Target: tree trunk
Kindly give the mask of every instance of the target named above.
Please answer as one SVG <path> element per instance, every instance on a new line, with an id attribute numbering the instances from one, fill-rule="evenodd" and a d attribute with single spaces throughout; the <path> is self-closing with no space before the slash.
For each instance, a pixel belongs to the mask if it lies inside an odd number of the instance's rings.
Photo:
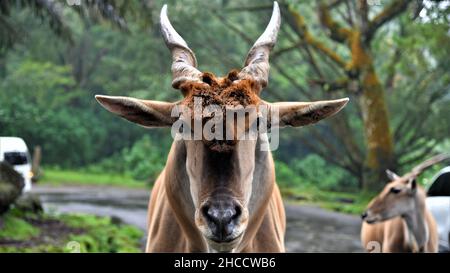
<path id="1" fill-rule="evenodd" d="M 363 44 L 359 32 L 355 32 L 352 36 L 351 44 L 352 60 L 348 68 L 351 71 L 358 71 L 360 97 L 359 98 L 359 103 L 363 117 L 363 123 L 367 149 L 363 176 L 363 189 L 368 190 L 378 190 L 383 187 L 386 180 L 385 169 L 395 169 L 394 147 L 390 127 L 384 91 L 373 65 L 373 60 L 369 48 Z"/>
<path id="2" fill-rule="evenodd" d="M 360 184 L 364 190 L 378 190 L 383 187 L 387 179 L 385 175 L 385 169 L 395 169 L 397 163 L 394 153 L 394 144 L 389 124 L 389 120 L 384 91 L 383 87 L 374 68 L 373 59 L 371 52 L 371 42 L 377 30 L 384 24 L 393 19 L 406 10 L 411 1 L 405 0 L 393 0 L 382 9 L 377 15 L 369 17 L 369 4 L 364 0 L 360 0 L 355 7 L 356 16 L 352 15 L 351 8 L 347 7 L 349 19 L 357 16 L 358 21 L 350 20 L 346 26 L 342 26 L 343 20 L 334 20 L 329 11 L 339 5 L 341 1 L 333 1 L 334 5 L 326 1 L 321 1 L 318 6 L 319 20 L 326 30 L 327 36 L 335 42 L 347 46 L 350 51 L 351 58 L 349 62 L 317 39 L 309 32 L 302 15 L 289 5 L 288 12 L 292 16 L 288 18 L 288 22 L 301 39 L 307 44 L 336 64 L 337 67 L 342 68 L 346 74 L 345 80 L 336 81 L 337 90 L 342 86 L 341 82 L 348 83 L 347 90 L 354 92 L 353 86 L 357 86 L 358 96 L 358 103 L 362 113 L 365 138 L 365 159 L 354 158 L 351 163 L 357 166 L 361 179 Z"/>
<path id="3" fill-rule="evenodd" d="M 41 176 L 41 167 L 42 151 L 40 146 L 35 146 L 34 149 L 32 160 L 32 174 L 33 172 L 32 180 L 33 182 L 37 182 Z"/>
<path id="4" fill-rule="evenodd" d="M 386 180 L 385 169 L 395 169 L 395 163 L 393 149 L 393 144 L 391 132 L 389 126 L 389 121 L 384 96 L 384 91 L 379 83 L 378 78 L 375 72 L 368 72 L 362 85 L 363 91 L 359 100 L 360 105 L 363 116 L 364 131 L 366 136 L 367 153 L 366 155 L 363 182 L 363 188 L 367 190 L 378 190 L 383 187 Z"/>
<path id="5" fill-rule="evenodd" d="M 0 50 L 0 78 L 4 78 L 6 75 L 6 55 L 5 53 L 1 51 L 1 48 Z"/>

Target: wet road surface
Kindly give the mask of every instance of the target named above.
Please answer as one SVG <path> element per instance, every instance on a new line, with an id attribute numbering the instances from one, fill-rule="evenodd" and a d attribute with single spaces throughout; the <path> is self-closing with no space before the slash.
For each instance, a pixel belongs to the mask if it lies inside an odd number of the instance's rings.
<path id="1" fill-rule="evenodd" d="M 120 218 L 123 222 L 136 226 L 145 231 L 146 225 L 147 207 L 150 191 L 148 190 L 113 187 L 85 186 L 39 186 L 33 187 L 33 192 L 39 194 L 43 202 L 45 211 L 53 211 L 57 213 L 87 213 L 102 216 L 110 216 Z M 311 206 L 286 204 L 287 227 L 286 240 L 286 251 L 291 252 L 361 252 L 359 234 L 361 222 L 358 217 L 350 215 L 334 212 Z"/>

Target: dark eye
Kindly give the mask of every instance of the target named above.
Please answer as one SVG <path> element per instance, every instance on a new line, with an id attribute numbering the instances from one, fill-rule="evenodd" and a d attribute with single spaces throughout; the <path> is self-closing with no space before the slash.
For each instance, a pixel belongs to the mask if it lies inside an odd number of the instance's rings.
<path id="1" fill-rule="evenodd" d="M 390 190 L 391 193 L 398 194 L 400 191 L 401 193 L 401 189 L 399 189 L 392 187 Z"/>

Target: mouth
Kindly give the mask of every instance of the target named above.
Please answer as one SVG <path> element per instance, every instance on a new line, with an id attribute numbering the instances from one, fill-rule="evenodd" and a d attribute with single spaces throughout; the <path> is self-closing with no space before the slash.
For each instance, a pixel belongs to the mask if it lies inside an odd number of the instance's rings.
<path id="1" fill-rule="evenodd" d="M 369 224 L 373 224 L 379 221 L 375 218 L 371 218 L 373 219 L 365 219 L 364 221 Z"/>
<path id="2" fill-rule="evenodd" d="M 384 219 L 381 215 L 377 214 L 375 215 L 369 215 L 371 216 L 367 215 L 367 216 L 363 218 L 363 222 L 364 221 L 369 224 L 373 224 L 379 222 L 384 221 Z"/>
<path id="3" fill-rule="evenodd" d="M 365 222 L 369 224 L 372 224 L 380 221 L 381 219 L 380 215 L 378 214 L 373 214 L 368 210 L 364 212 L 363 212 L 361 216 L 362 220 Z"/>
<path id="4" fill-rule="evenodd" d="M 239 238 L 237 238 L 237 237 L 235 238 L 229 238 L 222 240 L 218 240 L 214 238 L 208 238 L 208 240 L 213 242 L 217 244 L 226 243 L 231 243 Z"/>
<path id="5" fill-rule="evenodd" d="M 210 247 L 216 251 L 221 252 L 231 252 L 237 247 L 240 242 L 242 237 L 242 233 L 232 238 L 227 238 L 224 240 L 220 240 L 220 241 L 213 238 L 206 237 L 206 239 Z"/>

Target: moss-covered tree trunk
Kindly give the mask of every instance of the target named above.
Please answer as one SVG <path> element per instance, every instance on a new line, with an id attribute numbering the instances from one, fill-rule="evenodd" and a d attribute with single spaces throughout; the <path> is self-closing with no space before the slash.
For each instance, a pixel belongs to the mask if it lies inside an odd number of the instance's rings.
<path id="1" fill-rule="evenodd" d="M 359 87 L 359 104 L 363 118 L 364 129 L 366 145 L 366 158 L 364 163 L 363 184 L 363 188 L 367 190 L 379 190 L 383 185 L 386 180 L 385 169 L 395 169 L 394 145 L 389 124 L 389 120 L 384 91 L 373 65 L 373 59 L 369 48 L 364 44 L 358 31 L 353 32 L 349 42 L 351 47 L 352 59 L 347 69 L 350 71 L 357 71 Z"/>
<path id="2" fill-rule="evenodd" d="M 352 145 L 348 145 L 349 141 L 342 141 L 351 155 L 350 164 L 357 165 L 347 169 L 356 170 L 358 177 L 362 178 L 360 185 L 367 190 L 377 190 L 384 186 L 387 179 L 385 175 L 385 169 L 395 169 L 397 163 L 394 153 L 394 144 L 389 122 L 389 118 L 383 86 L 380 81 L 374 66 L 374 58 L 371 51 L 371 43 L 378 29 L 404 12 L 413 1 L 405 0 L 393 0 L 383 5 L 382 11 L 375 11 L 376 15 L 369 16 L 372 6 L 365 0 L 357 0 L 354 5 L 346 5 L 344 9 L 340 10 L 340 20 L 336 20 L 331 13 L 346 1 L 318 1 L 317 7 L 319 20 L 324 28 L 325 33 L 332 42 L 342 45 L 349 50 L 349 60 L 339 54 L 311 32 L 308 28 L 303 17 L 298 9 L 292 5 L 287 5 L 288 23 L 306 45 L 299 44 L 308 50 L 313 49 L 324 57 L 345 74 L 344 78 L 326 79 L 321 72 L 317 74 L 319 78 L 312 81 L 322 86 L 323 90 L 328 91 L 344 90 L 354 93 L 362 116 L 363 129 L 365 137 L 365 145 L 364 154 L 358 153 L 358 149 L 353 149 Z M 310 62 L 313 66 L 317 68 L 315 62 Z M 343 139 L 352 136 L 342 135 Z M 363 161 L 358 159 L 366 157 Z"/>

